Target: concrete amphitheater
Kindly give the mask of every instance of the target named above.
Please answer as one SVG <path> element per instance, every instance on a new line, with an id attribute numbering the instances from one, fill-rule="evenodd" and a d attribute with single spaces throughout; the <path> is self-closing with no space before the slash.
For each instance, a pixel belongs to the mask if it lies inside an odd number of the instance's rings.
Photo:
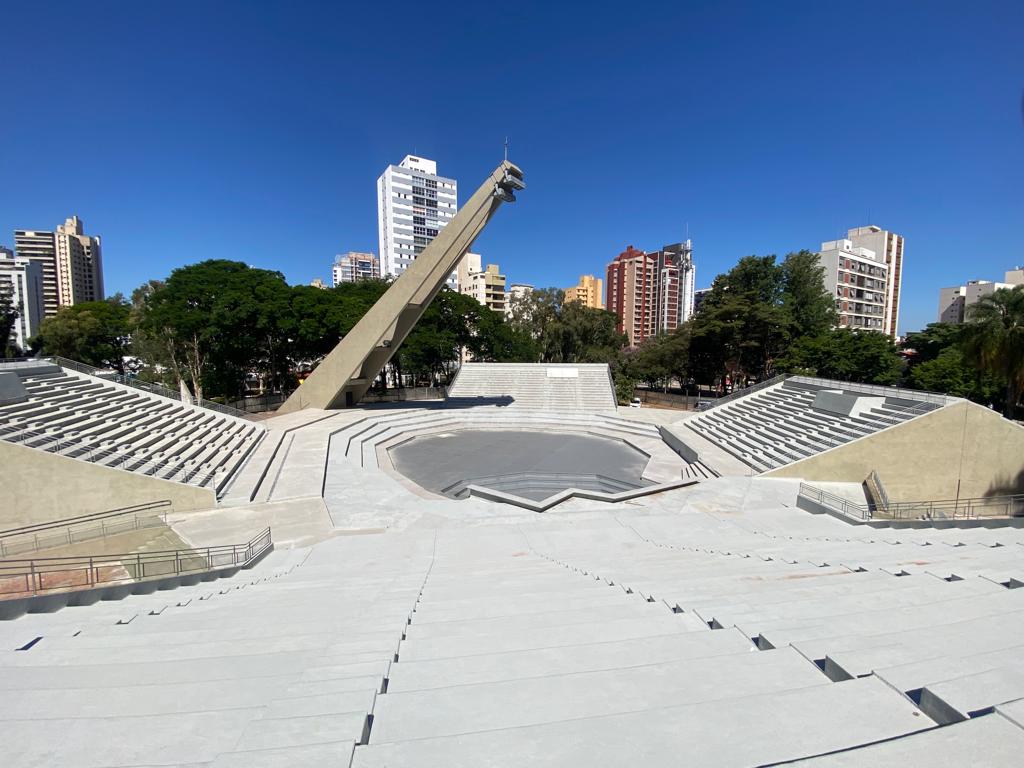
<path id="1" fill-rule="evenodd" d="M 258 423 L 54 362 L 0 366 L 0 448 L 7 498 L 0 541 L 0 723 L 4 766 L 357 766 L 897 766 L 1019 766 L 1024 742 L 1024 538 L 1019 497 L 999 492 L 1024 462 L 1024 429 L 986 410 L 954 398 L 798 377 L 779 378 L 697 414 L 648 408 L 616 409 L 607 366 L 466 364 L 443 401 L 293 411 Z M 948 503 L 956 478 L 964 503 Z"/>

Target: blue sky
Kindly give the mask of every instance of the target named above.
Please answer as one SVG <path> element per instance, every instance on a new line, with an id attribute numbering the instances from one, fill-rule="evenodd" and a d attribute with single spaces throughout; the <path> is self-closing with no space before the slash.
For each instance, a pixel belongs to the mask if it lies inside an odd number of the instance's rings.
<path id="1" fill-rule="evenodd" d="M 181 265 L 208 258 L 230 258 L 282 271 L 291 283 L 329 276 L 329 264 L 338 251 L 377 250 L 375 180 L 385 166 L 412 152 L 437 160 L 440 173 L 458 178 L 464 200 L 501 159 L 505 135 L 529 185 L 514 206 L 504 206 L 476 244 L 486 261 L 498 261 L 510 281 L 567 287 L 582 273 L 597 273 L 628 244 L 651 250 L 691 234 L 702 287 L 744 255 L 787 252 L 841 236 L 847 228 L 873 222 L 907 237 L 901 333 L 934 320 L 938 287 L 973 278 L 1001 279 L 1003 271 L 1024 262 L 1023 3 L 885 2 L 457 3 L 77 2 L 24 3 L 0 0 L 3 113 L 0 123 L 0 244 L 12 245 L 14 228 L 51 228 L 75 212 L 103 239 L 107 289 L 125 291 Z"/>

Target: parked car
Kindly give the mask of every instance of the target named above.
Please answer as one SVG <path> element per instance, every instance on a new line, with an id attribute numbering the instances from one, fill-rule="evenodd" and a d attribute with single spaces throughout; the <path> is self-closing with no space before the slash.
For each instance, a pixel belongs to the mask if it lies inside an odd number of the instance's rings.
<path id="1" fill-rule="evenodd" d="M 640 398 L 634 398 L 630 401 L 629 406 L 631 408 L 641 408 L 641 402 Z"/>

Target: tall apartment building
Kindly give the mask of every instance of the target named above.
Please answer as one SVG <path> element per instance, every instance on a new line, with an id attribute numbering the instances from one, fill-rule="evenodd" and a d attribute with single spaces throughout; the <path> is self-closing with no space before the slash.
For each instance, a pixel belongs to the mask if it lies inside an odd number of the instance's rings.
<path id="1" fill-rule="evenodd" d="M 693 311 L 694 315 L 698 313 L 705 298 L 710 294 L 712 289 L 709 287 L 702 289 L 698 289 L 694 291 Z"/>
<path id="2" fill-rule="evenodd" d="M 10 340 L 22 350 L 26 350 L 30 339 L 37 334 L 44 315 L 43 298 L 43 280 L 42 269 L 39 263 L 30 259 L 16 256 L 9 248 L 0 247 L 0 294 L 5 295 L 18 314 L 12 329 Z M 6 345 L 6 340 L 0 339 L 0 352 Z"/>
<path id="3" fill-rule="evenodd" d="M 647 338 L 662 332 L 671 332 L 692 316 L 694 302 L 695 267 L 692 256 L 692 245 L 689 241 L 665 246 L 660 251 L 648 252 L 629 247 L 607 266 L 606 307 L 619 317 L 618 330 L 626 334 L 631 346 L 637 346 Z"/>
<path id="4" fill-rule="evenodd" d="M 670 332 L 688 320 L 694 314 L 695 274 L 695 265 L 693 261 L 691 240 L 666 246 L 657 252 L 658 262 L 658 331 Z"/>
<path id="5" fill-rule="evenodd" d="M 865 247 L 856 246 L 850 238 L 824 242 L 818 255 L 820 264 L 825 268 L 823 279 L 825 288 L 835 296 L 836 310 L 839 316 L 839 326 L 888 333 L 889 316 L 886 311 L 887 303 L 888 265 L 873 251 Z"/>
<path id="6" fill-rule="evenodd" d="M 854 247 L 864 248 L 873 252 L 878 260 L 887 266 L 886 274 L 885 301 L 882 330 L 895 340 L 897 335 L 901 289 L 902 269 L 904 257 L 904 240 L 902 236 L 873 225 L 848 230 L 847 237 Z"/>
<path id="7" fill-rule="evenodd" d="M 1005 271 L 1004 282 L 995 282 L 984 280 L 977 280 L 969 281 L 964 285 L 940 289 L 940 293 L 938 313 L 938 321 L 942 323 L 963 324 L 968 317 L 969 309 L 982 298 L 992 294 L 999 289 L 1009 289 L 1019 285 L 1024 285 L 1024 268 L 1018 266 L 1016 269 Z"/>
<path id="8" fill-rule="evenodd" d="M 381 278 L 381 272 L 377 257 L 371 253 L 350 252 L 343 254 L 337 255 L 332 268 L 332 283 L 334 287 L 342 283 L 355 282 L 359 280 Z"/>
<path id="9" fill-rule="evenodd" d="M 506 277 L 501 273 L 498 265 L 488 264 L 485 268 L 481 269 L 481 255 L 474 253 L 467 253 L 459 265 L 457 278 L 459 289 L 462 293 L 473 297 L 481 304 L 493 310 L 504 314 L 507 310 L 506 287 Z"/>
<path id="10" fill-rule="evenodd" d="M 578 302 L 589 308 L 604 309 L 603 296 L 603 280 L 592 275 L 582 275 L 577 285 L 564 290 L 564 303 Z"/>
<path id="11" fill-rule="evenodd" d="M 46 317 L 54 315 L 60 307 L 104 299 L 101 241 L 100 236 L 85 236 L 81 220 L 76 216 L 69 218 L 53 232 L 34 230 L 15 230 L 15 249 L 18 256 L 38 263 L 42 271 L 44 312 Z"/>
<path id="12" fill-rule="evenodd" d="M 377 181 L 379 247 L 381 275 L 387 277 L 398 277 L 451 220 L 457 211 L 457 184 L 455 180 L 437 175 L 436 161 L 408 155 L 397 165 L 389 165 Z M 450 287 L 457 290 L 457 275 L 454 271 L 448 282 Z"/>
<path id="13" fill-rule="evenodd" d="M 513 308 L 517 302 L 529 296 L 535 290 L 533 285 L 519 283 L 509 285 L 505 298 L 505 313 L 507 318 L 513 317 Z"/>

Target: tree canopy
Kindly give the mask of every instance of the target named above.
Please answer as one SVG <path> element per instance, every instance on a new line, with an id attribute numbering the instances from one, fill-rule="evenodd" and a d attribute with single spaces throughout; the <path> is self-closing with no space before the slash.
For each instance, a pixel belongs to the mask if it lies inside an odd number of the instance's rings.
<path id="1" fill-rule="evenodd" d="M 81 303 L 60 308 L 55 315 L 44 320 L 41 324 L 36 343 L 43 353 L 65 357 L 99 367 L 110 367 L 124 375 L 124 358 L 128 353 L 131 344 L 130 305 L 118 294 L 107 300 Z"/>

